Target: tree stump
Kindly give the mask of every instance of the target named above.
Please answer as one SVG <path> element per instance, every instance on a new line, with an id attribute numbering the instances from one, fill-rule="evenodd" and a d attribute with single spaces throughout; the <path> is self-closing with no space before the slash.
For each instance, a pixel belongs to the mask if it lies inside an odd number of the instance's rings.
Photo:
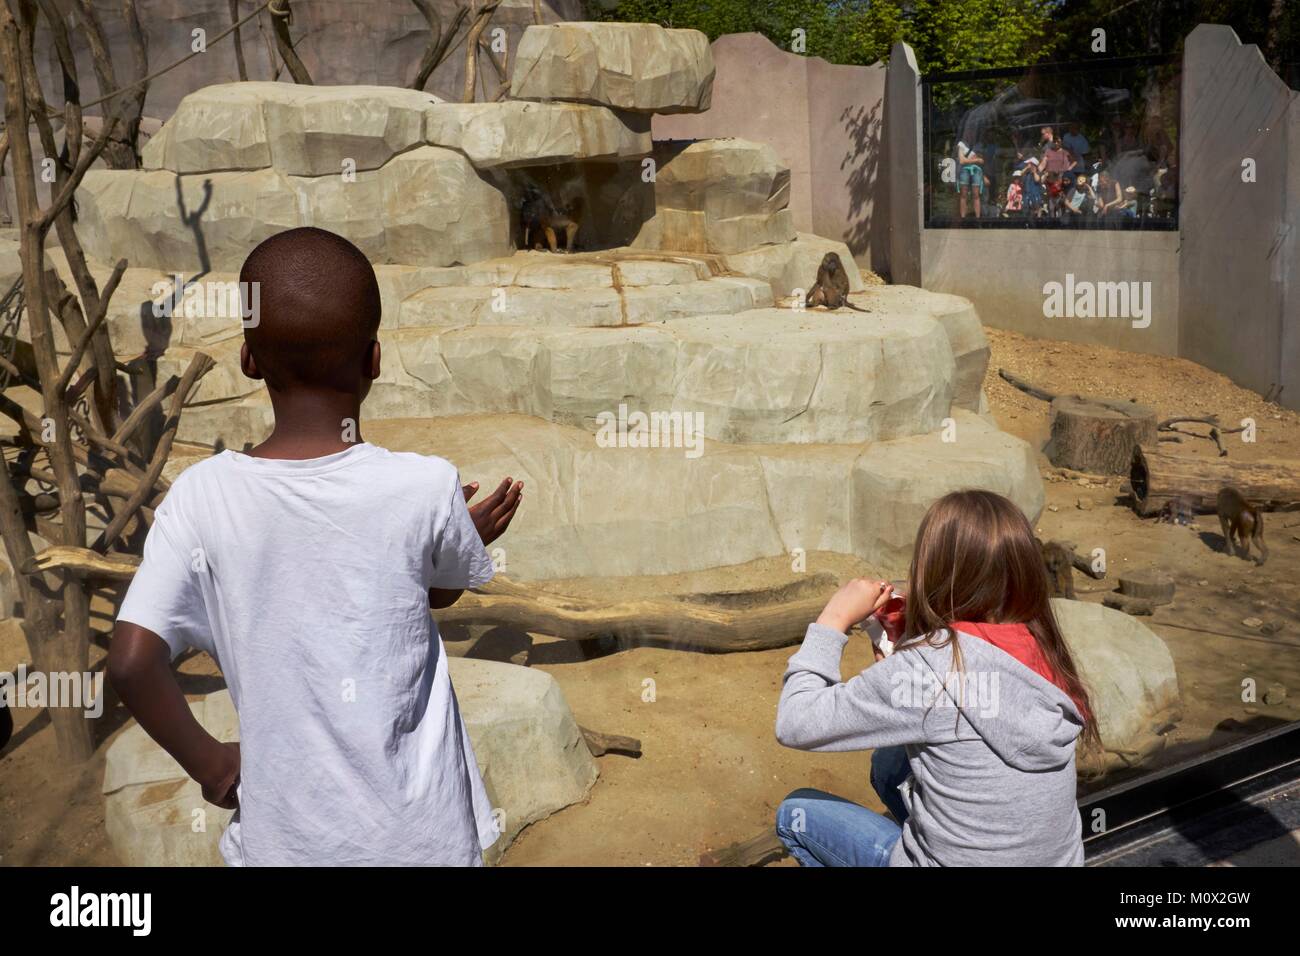
<path id="1" fill-rule="evenodd" d="M 1176 589 L 1175 583 L 1171 577 L 1163 572 L 1152 570 L 1134 570 L 1118 576 L 1119 592 L 1128 597 L 1147 601 L 1154 605 L 1168 604 L 1173 601 Z"/>
<path id="2" fill-rule="evenodd" d="M 1078 395 L 1061 395 L 1051 401 L 1051 438 L 1045 452 L 1053 465 L 1095 474 L 1129 474 L 1135 448 L 1143 444 L 1155 444 L 1157 435 L 1157 418 L 1153 408 L 1133 402 L 1115 401 Z"/>

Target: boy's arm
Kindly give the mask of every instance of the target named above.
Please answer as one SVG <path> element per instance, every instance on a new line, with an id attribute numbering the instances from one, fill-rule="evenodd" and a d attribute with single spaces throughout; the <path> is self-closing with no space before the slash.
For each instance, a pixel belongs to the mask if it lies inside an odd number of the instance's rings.
<path id="1" fill-rule="evenodd" d="M 485 547 L 498 538 L 509 526 L 520 504 L 523 482 L 513 482 L 508 476 L 499 485 L 494 492 L 478 504 L 468 507 L 469 514 L 480 539 Z M 454 604 L 463 593 L 463 589 L 430 588 L 428 592 L 430 609 L 444 609 Z M 461 487 L 467 505 L 477 492 L 479 487 L 476 481 Z"/>
<path id="2" fill-rule="evenodd" d="M 108 660 L 108 672 L 111 683 L 124 704 L 152 739 L 176 760 L 190 777 L 200 784 L 204 799 L 223 808 L 237 807 L 236 789 L 239 781 L 240 757 L 238 743 L 221 743 L 202 727 L 192 713 L 170 667 L 170 649 L 160 636 L 136 624 L 120 620 L 115 627 Z"/>

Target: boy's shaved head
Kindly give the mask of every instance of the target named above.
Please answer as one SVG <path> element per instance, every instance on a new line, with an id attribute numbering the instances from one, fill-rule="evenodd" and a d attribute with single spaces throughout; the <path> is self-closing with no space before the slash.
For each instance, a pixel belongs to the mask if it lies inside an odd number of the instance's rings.
<path id="1" fill-rule="evenodd" d="M 271 388 L 280 390 L 300 386 L 354 390 L 364 377 L 381 317 L 380 295 L 374 271 L 364 254 L 345 238 L 319 228 L 305 227 L 283 231 L 261 242 L 245 260 L 240 275 L 247 315 L 250 301 L 258 305 L 257 314 L 248 321 L 244 337 L 258 372 Z"/>

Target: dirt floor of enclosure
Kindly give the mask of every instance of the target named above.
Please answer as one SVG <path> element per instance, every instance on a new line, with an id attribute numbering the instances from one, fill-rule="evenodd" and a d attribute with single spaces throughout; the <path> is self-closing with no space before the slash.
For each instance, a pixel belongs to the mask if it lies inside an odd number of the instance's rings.
<path id="1" fill-rule="evenodd" d="M 878 807 L 867 781 L 867 754 L 806 754 L 780 748 L 772 735 L 775 707 L 788 649 L 728 655 L 707 655 L 656 648 L 622 649 L 600 641 L 582 645 L 497 631 L 448 642 L 448 652 L 517 661 L 554 674 L 580 723 L 593 729 L 639 737 L 644 757 L 599 757 L 600 776 L 588 799 L 526 829 L 506 855 L 505 864 L 694 865 L 702 853 L 753 836 L 769 825 L 780 798 L 798 786 L 815 786 Z M 1039 524 L 1043 536 L 1074 541 L 1082 551 L 1105 547 L 1111 570 L 1106 582 L 1075 577 L 1082 600 L 1099 601 L 1125 567 L 1154 566 L 1170 571 L 1179 587 L 1175 601 L 1144 620 L 1169 643 L 1183 691 L 1184 715 L 1158 762 L 1170 761 L 1300 717 L 1300 513 L 1270 513 L 1265 520 L 1271 557 L 1263 568 L 1222 553 L 1216 518 L 1202 516 L 1194 529 L 1140 520 L 1122 502 L 1120 478 L 1101 482 L 1060 473 L 1041 460 L 1048 502 Z M 996 378 L 998 367 L 1055 391 L 1135 399 L 1155 406 L 1161 416 L 1215 414 L 1227 425 L 1252 416 L 1258 426 L 1255 444 L 1225 439 L 1234 459 L 1300 458 L 1300 418 L 1190 362 L 1041 340 L 989 329 L 993 352 L 986 389 L 999 426 L 1040 446 L 1047 435 L 1047 407 Z M 101 785 L 104 750 L 124 720 L 118 708 L 106 721 L 95 760 L 73 771 L 59 766 L 47 719 L 19 710 L 15 738 L 0 759 L 0 864 L 116 864 L 104 830 Z M 788 562 L 782 559 L 700 575 L 621 582 L 619 598 L 758 585 L 788 579 Z M 198 696 L 220 686 L 212 661 L 199 655 L 182 663 L 186 691 Z M 843 576 L 871 571 L 848 557 L 812 554 L 806 570 Z M 26 660 L 25 648 L 11 628 L 0 630 L 0 668 Z M 852 642 L 843 668 L 846 676 L 870 660 L 863 642 Z M 1213 443 L 1189 438 L 1174 446 L 1180 453 L 1213 456 Z M 602 584 L 590 581 L 555 584 L 576 594 L 599 595 Z M 1282 703 L 1264 704 L 1264 692 L 1275 684 L 1289 691 Z M 1259 701 L 1242 701 L 1242 681 L 1255 680 Z"/>

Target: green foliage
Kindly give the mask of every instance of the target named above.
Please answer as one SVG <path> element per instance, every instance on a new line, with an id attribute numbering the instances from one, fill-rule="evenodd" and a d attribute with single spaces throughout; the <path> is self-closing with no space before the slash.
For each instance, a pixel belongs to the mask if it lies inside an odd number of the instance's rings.
<path id="1" fill-rule="evenodd" d="M 807 54 L 834 62 L 863 64 L 887 60 L 890 47 L 901 39 L 914 47 L 922 71 L 973 69 L 1021 64 L 1039 59 L 1047 52 L 1050 14 L 1056 0 L 828 0 L 622 0 L 612 10 L 591 9 L 592 18 L 630 22 L 652 22 L 671 27 L 700 29 L 712 40 L 726 33 L 760 32 L 784 49 L 790 49 L 796 28 L 804 31 Z"/>
<path id="2" fill-rule="evenodd" d="M 902 39 L 914 48 L 922 73 L 1014 66 L 1052 60 L 1074 61 L 1181 51 L 1184 38 L 1200 22 L 1232 25 L 1244 43 L 1257 43 L 1275 69 L 1300 63 L 1300 3 L 1295 0 L 588 0 L 591 19 L 650 22 L 666 26 L 701 30 L 712 40 L 726 33 L 760 32 L 784 49 L 790 49 L 794 29 L 805 31 L 807 54 L 838 63 L 863 64 L 887 60 L 891 46 Z M 1092 30 L 1105 29 L 1107 42 L 1104 54 L 1091 50 Z"/>

